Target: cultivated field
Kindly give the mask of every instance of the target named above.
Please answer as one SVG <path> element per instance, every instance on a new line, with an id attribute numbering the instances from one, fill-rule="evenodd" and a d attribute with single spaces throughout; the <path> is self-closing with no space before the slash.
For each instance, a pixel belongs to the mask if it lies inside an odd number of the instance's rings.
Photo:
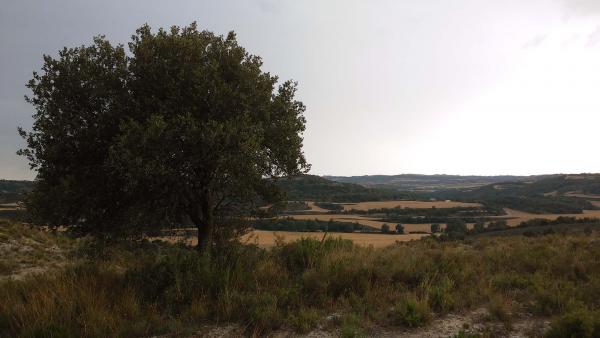
<path id="1" fill-rule="evenodd" d="M 558 217 L 565 217 L 586 218 L 584 217 L 593 218 L 600 218 L 600 210 L 584 210 L 584 214 L 536 214 L 505 208 L 506 216 L 498 216 L 497 218 L 507 220 L 508 225 L 514 226 L 519 224 L 524 221 L 538 218 L 545 219 L 555 219 Z"/>
<path id="2" fill-rule="evenodd" d="M 284 243 L 292 242 L 302 238 L 324 239 L 324 236 L 351 240 L 356 244 L 362 246 L 372 246 L 377 248 L 391 245 L 397 242 L 404 242 L 419 239 L 428 235 L 422 234 L 392 235 L 388 234 L 349 233 L 331 233 L 327 234 L 322 232 L 295 232 L 267 231 L 255 230 L 243 237 L 243 242 L 254 243 L 261 247 L 269 248 L 274 246 L 279 239 Z"/>
<path id="3" fill-rule="evenodd" d="M 344 209 L 348 211 L 352 209 L 365 211 L 370 209 L 387 208 L 394 208 L 398 207 L 403 208 L 430 208 L 434 207 L 439 208 L 466 207 L 478 207 L 482 205 L 478 203 L 471 203 L 452 201 L 418 201 L 401 200 L 397 201 L 375 201 L 371 202 L 349 203 L 343 203 Z"/>
<path id="4" fill-rule="evenodd" d="M 326 237 L 348 239 L 361 246 L 372 246 L 377 248 L 384 247 L 395 244 L 397 242 L 404 242 L 421 239 L 423 237 L 429 235 L 423 234 L 410 234 L 402 235 L 384 234 L 376 233 L 372 234 L 366 233 L 335 233 L 313 232 L 297 232 L 275 231 L 253 230 L 241 238 L 241 243 L 251 244 L 255 244 L 263 248 L 270 248 L 276 245 L 277 241 L 281 241 L 281 243 L 288 243 L 293 242 L 302 238 L 311 238 L 320 240 Z M 194 247 L 197 243 L 196 237 L 174 236 L 149 237 L 149 241 L 157 239 L 171 243 L 184 243 Z"/>

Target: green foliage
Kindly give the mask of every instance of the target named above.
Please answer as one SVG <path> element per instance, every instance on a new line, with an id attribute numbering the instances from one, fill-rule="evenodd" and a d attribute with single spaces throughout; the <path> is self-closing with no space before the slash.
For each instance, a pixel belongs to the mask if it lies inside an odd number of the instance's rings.
<path id="1" fill-rule="evenodd" d="M 581 198 L 564 195 L 569 192 L 578 191 L 590 194 L 600 193 L 600 175 L 594 174 L 582 174 L 580 175 L 566 175 L 544 176 L 526 181 L 495 183 L 473 189 L 458 189 L 439 191 L 422 195 L 426 198 L 448 199 L 483 203 L 487 208 L 499 210 L 503 208 L 511 208 L 533 213 L 582 213 L 583 210 L 596 209 L 588 200 Z"/>
<path id="2" fill-rule="evenodd" d="M 475 223 L 473 229 L 474 232 L 477 233 L 485 231 L 485 223 L 481 221 L 479 221 Z"/>
<path id="3" fill-rule="evenodd" d="M 129 54 L 122 45 L 114 46 L 102 37 L 95 38 L 92 45 L 60 50 L 57 59 L 45 55 L 41 73 L 35 73 L 28 86 L 34 94 L 27 100 L 35 107 L 33 130 L 29 132 L 20 130 L 29 147 L 19 152 L 27 157 L 38 174 L 28 207 L 41 223 L 53 225 L 64 224 L 77 226 L 78 230 L 108 232 L 148 225 L 161 225 L 189 220 L 199 228 L 199 246 L 212 237 L 216 217 L 234 216 L 243 210 L 240 206 L 262 197 L 268 199 L 274 197 L 274 188 L 268 178 L 300 174 L 309 168 L 302 153 L 302 133 L 305 128 L 304 105 L 295 99 L 296 83 L 289 81 L 277 85 L 277 77 L 263 71 L 260 57 L 252 55 L 239 45 L 232 31 L 225 37 L 201 30 L 193 23 L 183 28 L 160 29 L 154 34 L 146 24 L 137 30 L 129 44 Z"/>
<path id="4" fill-rule="evenodd" d="M 549 338 L 587 338 L 600 337 L 600 313 L 594 312 L 584 309 L 578 309 L 562 316 L 556 321 L 552 323 L 551 329 L 547 332 L 546 337 Z"/>
<path id="5" fill-rule="evenodd" d="M 463 234 L 467 232 L 467 229 L 466 224 L 463 220 L 459 219 L 450 219 L 447 223 L 447 225 L 445 231 L 447 233 L 454 233 Z"/>
<path id="6" fill-rule="evenodd" d="M 300 201 L 280 201 L 273 204 L 268 210 L 271 215 L 276 215 L 282 213 L 289 213 L 300 212 L 310 210 L 310 208 L 306 202 Z"/>
<path id="7" fill-rule="evenodd" d="M 392 316 L 395 323 L 412 328 L 423 326 L 429 322 L 432 316 L 429 308 L 426 302 L 419 300 L 413 296 L 408 296 L 401 299 L 396 305 L 392 313 Z"/>
<path id="8" fill-rule="evenodd" d="M 289 217 L 287 218 L 259 219 L 251 222 L 251 226 L 255 229 L 259 230 L 276 231 L 307 232 L 321 231 L 326 232 L 344 232 L 346 233 L 358 231 L 363 232 L 379 232 L 380 230 L 373 227 L 362 225 L 357 223 L 336 221 L 332 220 L 326 221 L 316 219 L 314 220 L 308 220 L 294 219 Z"/>
<path id="9" fill-rule="evenodd" d="M 343 205 L 337 203 L 321 202 L 316 202 L 315 205 L 321 208 L 333 211 L 340 211 L 344 210 L 344 209 Z"/>
<path id="10" fill-rule="evenodd" d="M 434 224 L 431 224 L 431 234 L 440 232 L 440 224 L 436 223 L 432 223 Z"/>
<path id="11" fill-rule="evenodd" d="M 273 330 L 292 327 L 299 332 L 309 332 L 335 313 L 331 324 L 345 336 L 366 336 L 373 325 L 384 326 L 392 323 L 408 327 L 425 326 L 433 316 L 488 307 L 493 318 L 511 324 L 513 309 L 535 315 L 556 316 L 549 334 L 553 338 L 574 333 L 584 337 L 596 337 L 600 287 L 600 253 L 597 249 L 598 233 L 590 236 L 581 235 L 551 235 L 534 239 L 521 236 L 492 238 L 474 237 L 462 242 L 423 240 L 385 248 L 367 248 L 354 245 L 350 241 L 326 237 L 322 240 L 306 239 L 286 244 L 280 243 L 270 251 L 251 245 L 231 244 L 210 257 L 188 247 L 155 242 L 102 242 L 67 255 L 73 259 L 52 273 L 0 283 L 0 337 L 32 336 L 143 337 L 169 334 L 194 335 L 207 323 L 237 323 L 246 328 L 248 335 L 267 335 Z M 9 232 L 0 232 L 3 241 L 12 242 L 25 235 L 27 242 L 44 242 L 46 237 L 61 237 L 33 229 L 4 224 L 0 228 L 15 227 Z"/>
<path id="12" fill-rule="evenodd" d="M 404 234 L 405 232 L 404 226 L 401 224 L 397 224 L 395 227 L 395 229 L 396 233 L 400 234 Z"/>
<path id="13" fill-rule="evenodd" d="M 24 198 L 24 194 L 30 191 L 32 188 L 33 183 L 30 181 L 22 181 L 8 180 L 0 179 L 0 204 L 5 204 L 21 202 Z"/>
<path id="14" fill-rule="evenodd" d="M 340 334 L 342 338 L 358 338 L 367 337 L 367 336 L 363 327 L 361 324 L 361 318 L 357 315 L 353 313 L 346 315 L 342 317 L 340 325 Z"/>
<path id="15" fill-rule="evenodd" d="M 384 233 L 390 233 L 390 226 L 386 223 L 384 223 L 381 227 L 381 232 Z"/>
<path id="16" fill-rule="evenodd" d="M 360 185 L 349 183 L 341 183 L 328 180 L 319 176 L 307 175 L 302 175 L 291 179 L 277 180 L 276 184 L 280 189 L 286 193 L 288 199 L 295 200 L 309 200 L 325 202 L 357 202 L 368 201 L 391 200 L 406 198 L 411 196 L 405 193 L 401 193 L 395 190 L 366 188 Z"/>
<path id="17" fill-rule="evenodd" d="M 450 311 L 454 308 L 455 302 L 453 298 L 452 291 L 454 287 L 453 281 L 446 276 L 435 282 L 430 286 L 428 294 L 428 303 L 430 308 L 435 311 L 439 313 L 446 313 Z"/>

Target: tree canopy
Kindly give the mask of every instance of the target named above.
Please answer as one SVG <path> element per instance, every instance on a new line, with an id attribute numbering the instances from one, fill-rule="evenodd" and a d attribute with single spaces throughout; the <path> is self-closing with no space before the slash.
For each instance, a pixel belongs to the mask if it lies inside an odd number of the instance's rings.
<path id="1" fill-rule="evenodd" d="M 103 37 L 95 37 L 93 45 L 62 49 L 56 58 L 44 55 L 44 65 L 28 84 L 33 94 L 26 99 L 35 107 L 34 124 L 31 131 L 20 130 L 28 145 L 19 153 L 27 156 L 33 169 L 38 170 L 35 186 L 27 205 L 38 221 L 52 225 L 67 224 L 86 231 L 112 232 L 141 226 L 189 221 L 198 227 L 199 247 L 208 244 L 215 233 L 215 219 L 222 214 L 237 210 L 260 197 L 269 198 L 275 192 L 271 178 L 296 175 L 307 171 L 309 167 L 302 152 L 302 133 L 305 128 L 304 105 L 295 98 L 296 84 L 290 80 L 279 84 L 277 77 L 261 70 L 262 58 L 250 54 L 239 45 L 232 31 L 225 37 L 198 30 L 196 24 L 181 28 L 160 29 L 154 34 L 146 24 L 137 30 L 128 46 L 129 52 L 121 45 L 113 45 Z"/>

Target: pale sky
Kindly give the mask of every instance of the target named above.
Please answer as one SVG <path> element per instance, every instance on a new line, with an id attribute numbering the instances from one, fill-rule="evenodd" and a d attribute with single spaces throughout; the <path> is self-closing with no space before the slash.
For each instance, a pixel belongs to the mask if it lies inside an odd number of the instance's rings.
<path id="1" fill-rule="evenodd" d="M 314 175 L 347 175 L 417 173 L 478 174 L 530 174 L 600 172 L 600 0 L 535 0 L 303 1 L 296 0 L 282 1 L 162 1 L 0 0 L 0 178 L 19 179 L 34 177 L 25 160 L 14 153 L 23 143 L 16 131 L 17 126 L 30 127 L 32 108 L 22 100 L 27 91 L 24 84 L 41 65 L 43 53 L 54 55 L 62 47 L 89 44 L 93 35 L 104 34 L 113 42 L 126 43 L 137 27 L 147 22 L 154 28 L 198 22 L 199 27 L 222 35 L 234 29 L 241 44 L 250 52 L 263 57 L 265 70 L 299 82 L 298 98 L 306 104 L 307 127 L 304 150 Z"/>

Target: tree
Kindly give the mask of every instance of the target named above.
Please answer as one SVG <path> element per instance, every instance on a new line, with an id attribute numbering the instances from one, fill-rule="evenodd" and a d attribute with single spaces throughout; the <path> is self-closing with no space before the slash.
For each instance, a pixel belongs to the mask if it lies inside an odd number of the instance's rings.
<path id="1" fill-rule="evenodd" d="M 492 231 L 498 231 L 508 229 L 509 227 L 506 221 L 504 220 L 497 220 L 499 221 L 490 222 L 488 225 L 487 230 Z"/>
<path id="2" fill-rule="evenodd" d="M 381 232 L 386 234 L 390 232 L 390 226 L 386 223 L 384 223 L 381 227 Z"/>
<path id="3" fill-rule="evenodd" d="M 479 233 L 485 231 L 485 223 L 483 221 L 479 221 L 474 224 L 473 232 Z"/>
<path id="4" fill-rule="evenodd" d="M 249 209 L 258 198 L 272 199 L 276 194 L 273 179 L 307 172 L 309 167 L 302 153 L 302 133 L 305 128 L 304 105 L 295 99 L 296 83 L 289 81 L 277 85 L 278 78 L 261 70 L 261 58 L 249 54 L 237 42 L 233 31 L 225 37 L 206 31 L 198 31 L 196 23 L 184 28 L 173 27 L 168 31 L 160 29 L 155 35 L 147 24 L 138 29 L 129 44 L 130 56 L 121 45 L 114 46 L 102 37 L 95 38 L 93 45 L 61 50 L 57 59 L 45 55 L 41 74 L 35 73 L 28 86 L 34 94 L 27 99 L 35 108 L 33 131 L 19 130 L 28 143 L 19 153 L 28 157 L 31 167 L 37 171 L 35 186 L 27 204 L 39 221 L 53 226 L 64 224 L 86 231 L 113 233 L 119 230 L 130 230 L 144 224 L 160 225 L 177 222 L 191 222 L 198 228 L 198 248 L 206 248 L 223 228 L 217 220 Z"/>
<path id="5" fill-rule="evenodd" d="M 432 224 L 431 225 L 431 233 L 436 233 L 440 231 L 440 224 L 436 223 Z"/>
<path id="6" fill-rule="evenodd" d="M 466 223 L 463 220 L 459 219 L 449 219 L 447 223 L 446 232 L 451 233 L 466 233 L 467 231 Z"/>
<path id="7" fill-rule="evenodd" d="M 401 224 L 397 224 L 395 227 L 396 233 L 400 234 L 404 234 L 404 226 Z"/>

